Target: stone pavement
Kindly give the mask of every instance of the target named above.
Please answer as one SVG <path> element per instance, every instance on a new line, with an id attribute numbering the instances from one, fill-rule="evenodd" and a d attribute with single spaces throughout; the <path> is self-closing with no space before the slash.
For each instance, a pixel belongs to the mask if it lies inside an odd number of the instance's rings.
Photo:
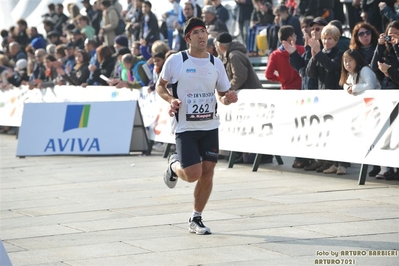
<path id="1" fill-rule="evenodd" d="M 167 189 L 162 178 L 166 163 L 159 153 L 144 158 L 135 154 L 128 156 L 98 156 L 92 157 L 78 156 L 30 157 L 23 159 L 15 157 L 17 142 L 14 136 L 0 135 L 1 165 L 1 217 L 0 236 L 13 265 L 95 266 L 132 265 L 314 265 L 325 264 L 354 265 L 399 265 L 399 182 L 368 178 L 364 187 L 357 184 L 359 165 L 352 165 L 347 176 L 340 176 L 311 173 L 291 168 L 292 158 L 284 157 L 285 165 L 263 164 L 257 172 L 251 172 L 251 165 L 235 165 L 233 169 L 227 169 L 227 161 L 223 160 L 217 165 L 212 196 L 203 215 L 204 223 L 212 229 L 213 235 L 199 236 L 187 232 L 187 221 L 192 211 L 193 185 L 179 180 L 175 189 Z"/>

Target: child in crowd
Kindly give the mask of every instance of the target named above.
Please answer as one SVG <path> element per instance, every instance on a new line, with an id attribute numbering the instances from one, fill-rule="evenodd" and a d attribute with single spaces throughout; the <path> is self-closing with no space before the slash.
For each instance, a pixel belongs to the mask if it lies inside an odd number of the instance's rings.
<path id="1" fill-rule="evenodd" d="M 367 64 L 358 50 L 354 50 L 348 49 L 343 55 L 342 60 L 342 64 L 341 77 L 339 83 L 340 86 L 350 94 L 354 95 L 358 95 L 366 90 L 373 89 L 380 89 L 381 86 L 374 72 Z"/>
<path id="2" fill-rule="evenodd" d="M 301 90 L 301 78 L 299 74 L 290 64 L 289 59 L 289 55 L 293 52 L 289 49 L 296 50 L 301 55 L 305 52 L 305 48 L 301 45 L 296 45 L 296 35 L 292 26 L 288 25 L 284 25 L 279 29 L 278 34 L 279 41 L 284 44 L 270 54 L 267 66 L 265 73 L 266 78 L 271 81 L 276 81 L 281 83 L 281 89 L 284 90 L 290 89 Z"/>
<path id="3" fill-rule="evenodd" d="M 134 56 L 131 54 L 125 54 L 122 58 L 122 62 L 124 66 L 128 71 L 127 72 L 127 76 L 129 84 L 129 88 L 140 88 L 147 85 L 149 81 L 144 69 L 143 70 L 143 65 L 146 64 L 146 61 L 141 59 L 141 61 L 139 57 Z"/>

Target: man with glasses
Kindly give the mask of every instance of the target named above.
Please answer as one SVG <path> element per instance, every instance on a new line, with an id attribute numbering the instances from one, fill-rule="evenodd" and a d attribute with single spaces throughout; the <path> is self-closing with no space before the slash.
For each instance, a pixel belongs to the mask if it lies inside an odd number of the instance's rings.
<path id="1" fill-rule="evenodd" d="M 320 17 L 316 17 L 313 21 L 309 23 L 310 29 L 310 37 L 306 30 L 306 27 L 303 27 L 303 31 L 305 44 L 305 52 L 301 57 L 301 54 L 297 51 L 297 47 L 293 44 L 288 42 L 283 42 L 282 44 L 285 49 L 290 54 L 289 59 L 291 66 L 300 73 L 302 78 L 307 80 L 301 84 L 306 86 L 301 88 L 304 90 L 318 90 L 318 78 L 309 77 L 306 73 L 306 68 L 311 57 L 312 57 L 311 48 L 308 43 L 309 39 L 312 38 L 319 41 L 322 48 L 321 37 L 321 32 L 323 27 L 327 25 L 327 21 Z M 314 170 L 321 166 L 321 162 L 304 158 L 296 157 L 294 162 L 292 166 L 294 168 L 302 168 L 307 171 Z"/>
<path id="2" fill-rule="evenodd" d="M 156 85 L 156 91 L 169 105 L 168 114 L 174 118 L 176 145 L 177 154 L 169 156 L 167 168 L 164 175 L 164 182 L 170 188 L 175 188 L 178 178 L 188 182 L 197 182 L 194 191 L 194 207 L 192 215 L 189 221 L 189 232 L 201 235 L 210 234 L 211 230 L 202 223 L 202 213 L 209 198 L 212 190 L 214 170 L 217 162 L 219 149 L 218 136 L 219 119 L 217 113 L 217 101 L 226 105 L 237 102 L 237 95 L 235 91 L 230 90 L 230 84 L 223 65 L 219 59 L 206 53 L 208 34 L 205 23 L 199 18 L 194 17 L 186 22 L 184 32 L 186 41 L 189 45 L 188 50 L 171 55 L 165 63 Z M 173 86 L 170 93 L 167 87 L 169 83 Z"/>
<path id="3" fill-rule="evenodd" d="M 46 53 L 45 49 L 40 48 L 35 51 L 35 62 L 33 70 L 29 78 L 29 85 L 30 89 L 34 88 L 42 81 L 46 78 L 46 77 L 45 73 L 46 69 L 44 65 L 44 57 Z"/>
<path id="4" fill-rule="evenodd" d="M 289 52 L 290 56 L 290 63 L 293 68 L 302 74 L 303 79 L 306 75 L 305 70 L 308 63 L 311 57 L 312 57 L 311 48 L 308 44 L 308 39 L 313 38 L 319 41 L 322 49 L 322 44 L 320 40 L 321 38 L 321 32 L 323 27 L 327 25 L 327 21 L 321 17 L 317 17 L 309 24 L 311 36 L 309 36 L 304 30 L 305 52 L 302 56 L 296 51 L 296 47 L 291 44 L 287 43 L 287 42 L 283 44 L 284 48 Z M 301 89 L 318 90 L 318 82 L 317 78 L 312 78 L 306 77 L 308 78 L 307 87 Z"/>

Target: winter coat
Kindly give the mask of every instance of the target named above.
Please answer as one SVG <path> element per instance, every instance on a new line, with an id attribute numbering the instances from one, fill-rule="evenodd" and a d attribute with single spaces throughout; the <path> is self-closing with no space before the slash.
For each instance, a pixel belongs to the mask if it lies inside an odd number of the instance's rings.
<path id="1" fill-rule="evenodd" d="M 146 23 L 146 16 L 147 15 L 143 14 L 143 19 L 141 25 L 140 34 L 140 38 L 144 38 L 147 44 L 148 45 L 149 45 L 156 41 L 160 39 L 160 31 L 158 23 L 158 19 L 154 13 L 150 12 L 148 21 Z M 144 29 L 147 23 L 148 27 L 148 31 L 149 29 L 148 35 L 144 37 Z"/>
<path id="2" fill-rule="evenodd" d="M 376 74 L 381 81 L 382 89 L 399 89 L 399 78 L 394 72 L 394 70 L 399 68 L 399 47 L 396 45 L 392 46 L 391 45 L 389 51 L 385 45 L 377 45 L 370 65 L 372 69 Z M 383 62 L 391 66 L 388 71 L 390 75 L 389 77 L 385 76 L 378 68 L 378 62 Z"/>
<path id="3" fill-rule="evenodd" d="M 318 86 L 319 90 L 324 89 L 342 89 L 339 85 L 340 76 L 341 76 L 342 59 L 343 51 L 339 50 L 338 46 L 334 46 L 329 53 L 326 53 L 322 50 L 316 54 L 315 58 L 311 58 L 307 66 L 306 73 L 310 77 L 318 78 Z"/>
<path id="4" fill-rule="evenodd" d="M 115 58 L 111 56 L 107 57 L 106 57 L 102 63 L 100 63 L 100 67 L 93 73 L 93 80 L 90 82 L 97 82 L 101 84 L 102 85 L 108 85 L 108 83 L 102 79 L 101 80 L 100 75 L 103 75 L 109 78 L 111 75 L 114 69 L 115 63 Z"/>
<path id="5" fill-rule="evenodd" d="M 302 86 L 302 81 L 300 76 L 298 72 L 290 65 L 289 58 L 290 56 L 288 52 L 279 48 L 271 53 L 269 57 L 267 67 L 265 71 L 265 75 L 268 80 L 277 82 L 281 83 L 281 90 L 291 89 L 295 89 L 300 90 Z M 297 52 L 301 56 L 305 50 L 303 46 L 297 46 Z M 276 76 L 275 71 L 279 72 Z"/>
<path id="6" fill-rule="evenodd" d="M 86 83 L 90 75 L 90 72 L 88 68 L 88 64 L 82 64 L 75 72 L 75 70 L 70 73 L 70 74 L 62 76 L 64 80 L 68 81 L 71 85 L 81 85 L 82 83 Z"/>
<path id="7" fill-rule="evenodd" d="M 255 72 L 247 54 L 246 47 L 242 44 L 238 42 L 233 42 L 228 44 L 225 56 L 224 55 L 223 61 L 226 71 L 228 77 L 230 81 L 231 87 L 232 90 L 247 89 L 259 89 L 263 87 L 256 73 Z"/>
<path id="8" fill-rule="evenodd" d="M 118 12 L 114 6 L 111 6 L 107 8 L 105 12 L 105 16 L 103 16 L 103 25 L 102 27 L 103 31 L 103 35 L 104 41 L 107 46 L 113 46 L 115 37 L 116 37 L 115 29 L 117 28 L 120 16 L 119 16 Z"/>

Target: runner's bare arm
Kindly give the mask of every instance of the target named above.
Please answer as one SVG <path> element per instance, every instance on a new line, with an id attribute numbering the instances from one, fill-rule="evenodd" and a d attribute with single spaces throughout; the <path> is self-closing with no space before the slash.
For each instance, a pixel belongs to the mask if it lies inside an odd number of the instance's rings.
<path id="1" fill-rule="evenodd" d="M 172 100 L 175 99 L 169 92 L 167 88 L 168 81 L 166 81 L 159 77 L 156 84 L 156 91 L 162 99 L 163 99 L 169 103 L 171 103 Z"/>
<path id="2" fill-rule="evenodd" d="M 161 78 L 159 78 L 156 85 L 156 90 L 157 92 L 160 96 L 162 98 L 169 103 L 170 103 L 170 106 L 168 112 L 171 117 L 172 117 L 177 113 L 179 108 L 180 108 L 181 101 L 170 94 L 167 88 L 167 83 L 169 83 Z"/>

